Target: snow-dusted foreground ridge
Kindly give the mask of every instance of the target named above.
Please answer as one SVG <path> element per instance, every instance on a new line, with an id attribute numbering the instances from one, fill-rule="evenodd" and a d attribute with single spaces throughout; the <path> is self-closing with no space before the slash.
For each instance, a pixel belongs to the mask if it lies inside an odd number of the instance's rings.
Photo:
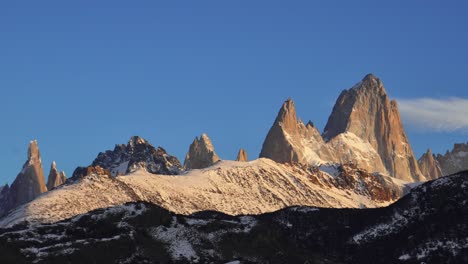
<path id="1" fill-rule="evenodd" d="M 410 194 L 388 207 L 372 209 L 346 209 L 303 207 L 291 207 L 265 214 L 233 216 L 211 211 L 206 211 L 188 215 L 175 214 L 151 203 L 138 202 L 97 210 L 56 223 L 31 225 L 25 224 L 6 229 L 0 229 L 0 263 L 184 263 L 377 263 L 467 263 L 468 254 L 468 172 L 464 172 L 426 183 L 411 190 Z"/>
<path id="2" fill-rule="evenodd" d="M 370 174 L 349 165 L 345 165 L 332 169 L 323 167 L 323 172 L 318 168 L 310 168 L 293 165 L 280 164 L 268 159 L 260 159 L 249 162 L 221 161 L 206 169 L 194 170 L 180 176 L 155 175 L 141 170 L 127 176 L 112 177 L 105 175 L 90 175 L 72 184 L 68 184 L 44 194 L 33 201 L 18 208 L 0 220 L 0 227 L 10 226 L 25 220 L 32 222 L 48 223 L 62 220 L 97 209 L 123 204 L 127 202 L 144 201 L 158 205 L 176 213 L 187 214 L 207 210 L 214 210 L 233 215 L 242 214 L 258 214 L 278 210 L 288 206 L 299 205 L 340 208 L 380 207 L 388 205 L 403 195 L 405 185 L 402 181 L 385 176 Z"/>

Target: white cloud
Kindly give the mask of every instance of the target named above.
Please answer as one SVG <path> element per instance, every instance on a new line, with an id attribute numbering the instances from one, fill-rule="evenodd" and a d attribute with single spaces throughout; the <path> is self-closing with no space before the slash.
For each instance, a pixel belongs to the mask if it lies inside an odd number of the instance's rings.
<path id="1" fill-rule="evenodd" d="M 427 98 L 407 99 L 399 99 L 398 102 L 400 113 L 406 125 L 421 129 L 442 132 L 468 131 L 468 99 L 453 97 L 452 98 L 440 99 Z"/>

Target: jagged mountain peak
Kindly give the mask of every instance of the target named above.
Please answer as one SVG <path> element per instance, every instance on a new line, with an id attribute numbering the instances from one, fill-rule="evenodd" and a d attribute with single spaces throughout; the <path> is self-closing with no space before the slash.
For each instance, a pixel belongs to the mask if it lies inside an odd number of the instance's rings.
<path id="1" fill-rule="evenodd" d="M 453 152 L 457 152 L 468 151 L 468 142 L 466 143 L 455 143 L 453 148 Z"/>
<path id="2" fill-rule="evenodd" d="M 51 165 L 47 183 L 47 189 L 50 190 L 63 184 L 66 182 L 66 177 L 64 172 L 59 172 L 55 161 L 53 161 Z"/>
<path id="3" fill-rule="evenodd" d="M 297 116 L 295 105 L 292 99 L 288 98 L 282 105 L 273 124 L 268 133 L 261 150 L 260 157 L 268 158 L 281 163 L 307 163 L 312 159 L 318 158 L 314 152 L 320 152 L 320 149 L 324 143 L 319 131 L 310 120 L 306 126 Z M 324 150 L 327 154 L 323 154 L 328 156 L 328 150 Z M 314 151 L 309 151 L 310 147 L 314 149 Z"/>
<path id="4" fill-rule="evenodd" d="M 28 161 L 40 161 L 41 158 L 38 144 L 37 140 L 34 140 L 30 141 L 28 149 Z"/>
<path id="5" fill-rule="evenodd" d="M 383 83 L 380 78 L 379 78 L 371 73 L 365 76 L 361 81 L 348 90 L 344 90 L 343 92 L 360 93 L 365 93 L 377 95 L 386 97 L 387 95 Z"/>
<path id="6" fill-rule="evenodd" d="M 423 175 L 428 179 L 435 179 L 441 177 L 443 174 L 441 167 L 439 163 L 435 158 L 435 157 L 432 153 L 431 149 L 428 149 L 421 157 L 418 161 L 418 165 Z"/>
<path id="7" fill-rule="evenodd" d="M 138 136 L 132 136 L 128 142 L 128 146 L 132 146 L 133 147 L 137 145 L 149 145 L 149 142 L 143 138 Z"/>
<path id="8" fill-rule="evenodd" d="M 297 132 L 297 122 L 298 122 L 295 105 L 294 101 L 290 98 L 288 98 L 283 104 L 279 111 L 275 122 L 276 122 L 286 130 L 293 132 Z"/>
<path id="9" fill-rule="evenodd" d="M 447 150 L 444 155 L 438 154 L 434 157 L 440 165 L 443 174 L 452 174 L 457 172 L 468 168 L 468 143 L 455 143 L 452 150 Z"/>
<path id="10" fill-rule="evenodd" d="M 41 194 L 47 191 L 39 148 L 37 140 L 34 140 L 29 143 L 28 150 L 28 157 L 21 170 L 10 187 L 0 200 L 0 216 L 9 210 L 32 200 Z"/>
<path id="11" fill-rule="evenodd" d="M 306 127 L 315 128 L 315 125 L 314 124 L 310 119 L 306 125 Z"/>
<path id="12" fill-rule="evenodd" d="M 248 161 L 248 157 L 247 153 L 245 149 L 241 148 L 241 150 L 240 148 L 237 156 L 236 161 Z"/>
<path id="13" fill-rule="evenodd" d="M 366 75 L 362 80 L 352 88 L 342 92 L 336 102 L 332 112 L 325 127 L 323 137 L 328 141 L 343 133 L 347 132 L 352 133 L 365 142 L 369 143 L 377 152 L 381 158 L 386 169 L 392 176 L 407 180 L 425 180 L 419 169 L 400 117 L 396 101 L 390 101 L 387 95 L 383 84 L 381 80 L 373 75 Z"/>
<path id="14" fill-rule="evenodd" d="M 199 169 L 208 167 L 212 165 L 218 161 L 221 160 L 215 151 L 213 144 L 211 140 L 205 132 L 200 137 L 196 137 L 190 146 L 185 158 L 184 165 L 185 169 Z"/>
<path id="15" fill-rule="evenodd" d="M 381 80 L 372 74 L 368 74 L 357 84 L 350 89 L 343 91 L 338 98 L 322 135 L 310 121 L 305 125 L 297 116 L 296 109 L 293 101 L 289 99 L 283 103 L 273 124 L 263 144 L 260 157 L 269 158 L 281 163 L 295 163 L 312 164 L 357 162 L 359 166 L 367 170 L 390 174 L 391 176 L 410 181 L 424 180 L 405 132 L 400 117 L 396 101 L 390 101 Z"/>
<path id="16" fill-rule="evenodd" d="M 117 144 L 113 151 L 109 150 L 99 153 L 96 159 L 93 161 L 92 166 L 99 166 L 110 171 L 113 176 L 124 175 L 140 169 L 144 169 L 153 174 L 160 174 L 173 175 L 178 174 L 183 170 L 182 166 L 177 158 L 168 154 L 164 148 L 160 147 L 156 148 L 146 140 L 138 136 L 132 136 L 127 144 Z"/>
<path id="17" fill-rule="evenodd" d="M 433 154 L 432 155 L 432 150 L 429 148 L 428 148 L 425 154 L 428 156 L 432 156 Z"/>
<path id="18" fill-rule="evenodd" d="M 213 151 L 214 153 L 214 149 L 213 144 L 211 140 L 206 133 L 203 133 L 198 140 L 198 137 L 197 137 L 199 145 L 206 147 L 207 149 Z"/>

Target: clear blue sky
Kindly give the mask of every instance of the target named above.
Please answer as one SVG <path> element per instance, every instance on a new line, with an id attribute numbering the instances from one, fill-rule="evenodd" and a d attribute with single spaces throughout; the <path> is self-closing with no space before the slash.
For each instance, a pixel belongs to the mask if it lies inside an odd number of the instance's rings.
<path id="1" fill-rule="evenodd" d="M 0 155 L 1 165 L 0 184 L 12 182 L 25 161 L 28 141 L 38 139 L 47 176 L 52 159 L 70 175 L 76 166 L 89 164 L 101 150 L 112 149 L 116 143 L 126 143 L 131 135 L 139 135 L 182 159 L 194 137 L 205 131 L 211 137 L 218 153 L 223 159 L 233 159 L 240 147 L 246 148 L 250 157 L 257 157 L 264 139 L 283 101 L 289 96 L 295 100 L 299 116 L 306 121 L 310 119 L 322 130 L 340 90 L 350 87 L 371 71 L 382 79 L 390 96 L 404 99 L 423 98 L 468 97 L 467 77 L 468 73 L 468 8 L 464 1 L 363 1 L 287 1 L 1 1 L 0 6 L 0 74 L 1 104 Z M 405 123 L 409 137 L 417 156 L 430 147 L 436 152 L 445 152 L 455 142 L 468 141 L 465 131 L 443 132 L 414 128 Z"/>

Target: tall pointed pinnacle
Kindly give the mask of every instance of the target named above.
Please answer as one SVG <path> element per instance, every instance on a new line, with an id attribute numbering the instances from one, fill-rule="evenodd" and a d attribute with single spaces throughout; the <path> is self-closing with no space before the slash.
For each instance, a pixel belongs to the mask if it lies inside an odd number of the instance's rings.
<path id="1" fill-rule="evenodd" d="M 41 162 L 41 158 L 38 145 L 37 140 L 31 140 L 28 149 L 28 161 L 31 162 Z"/>
<path id="2" fill-rule="evenodd" d="M 238 153 L 236 160 L 237 161 L 242 161 L 244 162 L 248 161 L 248 156 L 246 151 L 242 148 L 241 148 Z"/>
<path id="3" fill-rule="evenodd" d="M 297 133 L 297 117 L 295 105 L 292 99 L 288 98 L 283 104 L 279 112 L 275 121 L 275 123 L 278 123 L 284 130 L 294 134 Z"/>
<path id="4" fill-rule="evenodd" d="M 424 153 L 418 161 L 418 164 L 421 171 L 424 176 L 428 179 L 435 179 L 442 176 L 443 174 L 439 163 L 434 157 L 432 153 L 431 149 L 428 149 L 426 153 Z"/>
<path id="5" fill-rule="evenodd" d="M 47 189 L 50 190 L 61 185 L 65 183 L 66 179 L 65 175 L 64 177 L 64 172 L 60 173 L 59 172 L 56 166 L 56 162 L 54 160 L 51 165 L 51 167 L 48 178 L 47 185 Z"/>
<path id="6" fill-rule="evenodd" d="M 208 167 L 220 160 L 214 149 L 213 145 L 210 139 L 207 134 L 203 133 L 200 138 L 196 137 L 193 142 L 190 146 L 189 150 L 185 158 L 184 165 L 185 169 L 199 169 Z"/>
<path id="7" fill-rule="evenodd" d="M 420 171 L 407 137 L 401 121 L 396 101 L 390 101 L 381 80 L 372 74 L 368 74 L 360 82 L 350 89 L 342 92 L 336 102 L 332 112 L 325 127 L 323 136 L 326 140 L 330 140 L 342 133 L 351 133 L 373 146 L 381 158 L 383 163 L 390 175 L 408 181 L 414 181 L 425 180 Z"/>
<path id="8" fill-rule="evenodd" d="M 301 149 L 293 148 L 292 141 L 301 141 L 301 131 L 307 134 L 306 130 L 313 127 L 306 128 L 302 122 L 298 122 L 295 105 L 292 99 L 288 98 L 282 105 L 273 124 L 268 133 L 263 144 L 260 156 L 262 158 L 268 158 L 280 163 L 297 163 L 303 161 L 304 157 Z"/>
<path id="9" fill-rule="evenodd" d="M 13 183 L 12 183 L 9 194 L 11 203 L 7 206 L 11 209 L 28 202 L 32 200 L 38 196 L 42 193 L 47 191 L 47 188 L 45 184 L 44 174 L 42 166 L 38 144 L 36 140 L 30 142 L 28 150 L 28 158 L 23 167 L 22 171 L 18 175 Z"/>

